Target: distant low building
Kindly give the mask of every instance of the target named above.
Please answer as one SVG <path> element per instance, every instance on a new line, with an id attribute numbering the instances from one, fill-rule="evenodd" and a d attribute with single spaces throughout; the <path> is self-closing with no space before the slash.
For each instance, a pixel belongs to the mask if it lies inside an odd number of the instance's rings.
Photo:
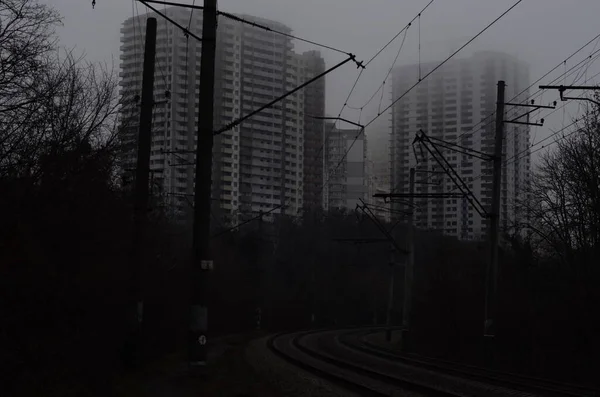
<path id="1" fill-rule="evenodd" d="M 366 201 L 368 192 L 368 185 L 366 169 L 367 145 L 365 134 L 358 129 L 339 129 L 329 122 L 326 126 L 325 159 L 325 175 L 326 181 L 324 191 L 324 209 L 331 209 L 354 209 L 361 199 Z"/>

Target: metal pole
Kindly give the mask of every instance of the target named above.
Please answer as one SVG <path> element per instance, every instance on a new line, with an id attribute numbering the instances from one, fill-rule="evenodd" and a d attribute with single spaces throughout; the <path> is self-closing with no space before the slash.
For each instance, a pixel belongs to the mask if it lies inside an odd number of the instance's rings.
<path id="1" fill-rule="evenodd" d="M 386 321 L 386 340 L 391 343 L 392 323 L 393 305 L 394 299 L 395 277 L 395 249 L 392 244 L 390 254 L 390 264 L 389 262 L 390 270 L 390 280 L 388 296 L 388 303 Z"/>
<path id="2" fill-rule="evenodd" d="M 408 252 L 407 263 L 405 269 L 405 283 L 403 309 L 402 347 L 405 349 L 407 345 L 408 334 L 410 329 L 410 321 L 412 305 L 412 290 L 414 275 L 414 200 L 415 178 L 415 168 L 410 168 L 410 174 L 409 187 L 410 191 L 409 202 L 409 211 L 410 211 L 408 223 L 407 240 Z"/>
<path id="3" fill-rule="evenodd" d="M 190 320 L 189 361 L 191 366 L 206 365 L 207 349 L 208 311 L 207 306 L 207 279 L 208 273 L 212 268 L 212 261 L 209 253 L 212 170 L 213 127 L 214 95 L 215 65 L 217 23 L 217 0 L 204 0 L 199 99 L 198 132 L 196 149 L 195 191 L 194 210 L 192 270 L 192 283 Z"/>
<path id="4" fill-rule="evenodd" d="M 132 260 L 131 283 L 132 300 L 131 317 L 132 332 L 130 350 L 133 355 L 132 359 L 136 359 L 140 349 L 141 335 L 143 319 L 143 291 L 141 277 L 143 266 L 143 244 L 147 220 L 149 189 L 152 114 L 154 102 L 153 92 L 154 84 L 155 58 L 157 23 L 156 18 L 147 18 L 143 70 L 142 90 L 138 138 L 137 159 L 134 196 L 134 232 L 132 244 Z"/>
<path id="5" fill-rule="evenodd" d="M 499 217 L 500 213 L 501 183 L 502 161 L 502 149 L 504 130 L 504 121 L 505 81 L 498 81 L 497 94 L 495 136 L 495 143 L 493 165 L 493 175 L 492 206 L 489 216 L 490 220 L 489 227 L 490 255 L 487 271 L 486 278 L 485 315 L 484 332 L 484 336 L 492 338 L 495 334 L 494 313 L 496 295 L 498 268 Z"/>

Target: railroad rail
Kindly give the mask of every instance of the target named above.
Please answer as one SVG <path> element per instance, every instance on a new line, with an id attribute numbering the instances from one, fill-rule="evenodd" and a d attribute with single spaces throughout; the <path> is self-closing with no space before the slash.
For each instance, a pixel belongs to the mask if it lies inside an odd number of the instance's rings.
<path id="1" fill-rule="evenodd" d="M 358 328 L 316 330 L 278 334 L 268 339 L 268 347 L 276 354 L 294 365 L 361 396 L 390 396 L 400 392 L 408 392 L 412 395 L 427 396 L 518 396 L 587 397 L 600 396 L 598 391 L 574 385 L 568 385 L 553 381 L 506 373 L 410 354 L 403 354 L 373 342 L 373 336 L 384 331 L 382 327 Z"/>
<path id="2" fill-rule="evenodd" d="M 564 383 L 557 381 L 502 371 L 429 357 L 411 353 L 403 353 L 372 341 L 371 337 L 380 331 L 366 330 L 356 331 L 356 332 L 341 334 L 338 337 L 339 342 L 346 347 L 369 354 L 446 374 L 450 374 L 465 379 L 477 380 L 492 385 L 508 387 L 512 389 L 537 395 L 563 397 L 591 397 L 600 396 L 600 390 L 572 384 Z"/>

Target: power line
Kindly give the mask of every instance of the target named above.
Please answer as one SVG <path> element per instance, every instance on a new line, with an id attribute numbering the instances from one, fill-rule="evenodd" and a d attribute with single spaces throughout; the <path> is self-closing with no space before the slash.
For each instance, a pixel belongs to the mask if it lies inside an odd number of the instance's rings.
<path id="1" fill-rule="evenodd" d="M 562 78 L 566 78 L 582 69 L 586 65 L 581 65 L 586 61 L 589 68 L 590 64 L 589 56 L 577 63 L 550 82 L 552 84 Z M 492 119 L 480 128 L 476 129 L 481 124 L 495 115 L 495 110 L 487 116 L 479 122 L 468 131 L 461 134 L 456 138 L 457 143 L 463 136 L 472 134 L 479 130 L 484 130 L 496 120 Z M 538 79 L 507 102 L 512 102 L 551 73 L 562 65 L 566 61 L 562 61 L 548 72 Z M 565 59 L 568 60 L 581 51 L 595 39 L 600 40 L 600 34 L 599 34 Z M 544 90 L 539 89 L 531 95 L 530 95 L 526 101 L 537 99 L 543 95 Z M 592 62 L 600 56 L 600 50 L 595 50 L 590 54 Z M 566 105 L 566 104 L 554 110 L 545 115 L 545 118 L 558 110 L 563 109 Z M 589 79 L 592 79 L 598 75 L 596 74 Z M 431 176 L 425 181 L 428 182 Z"/>
<path id="2" fill-rule="evenodd" d="M 385 50 L 392 42 L 404 32 L 406 33 L 395 60 L 386 77 L 386 80 L 396 62 L 403 45 L 407 30 L 418 17 L 432 4 L 434 0 L 430 0 L 428 4 L 414 17 L 393 37 L 365 63 L 365 67 L 369 64 Z M 342 114 L 346 107 L 352 108 L 347 104 L 362 75 L 363 69 L 357 77 L 338 115 L 338 119 Z M 320 189 L 321 193 L 341 163 L 340 161 L 332 172 L 328 174 L 327 178 L 324 182 Z M 359 132 L 346 152 L 343 156 L 342 160 L 346 157 L 349 152 L 360 135 L 366 127 L 365 125 Z M 373 98 L 379 91 L 378 89 L 363 107 L 359 108 L 361 115 L 363 109 Z M 329 134 L 326 134 L 323 144 L 318 152 L 317 156 L 321 153 Z M 330 133 L 335 129 L 336 123 L 333 123 Z"/>
<path id="3" fill-rule="evenodd" d="M 537 149 L 531 152 L 528 151 L 533 147 L 537 146 L 542 143 L 564 131 L 566 129 L 574 125 L 578 121 L 575 121 L 561 129 L 554 132 L 554 133 L 535 144 L 522 151 L 506 160 L 505 161 L 504 167 L 508 166 L 509 164 L 513 164 L 517 161 L 525 157 L 530 156 L 535 153 L 547 147 L 549 145 L 544 145 Z M 471 183 L 482 178 L 487 173 L 483 172 L 476 176 L 466 182 Z M 561 137 L 552 143 L 556 143 L 572 135 L 578 131 L 576 129 L 570 133 Z M 454 187 L 447 193 L 450 193 L 458 189 L 458 187 Z M 432 203 L 429 199 L 426 204 Z M 524 154 L 524 156 L 520 155 Z"/>
<path id="4" fill-rule="evenodd" d="M 264 212 L 257 216 L 237 224 L 223 231 L 217 233 L 211 236 L 211 239 L 215 238 L 228 233 L 244 225 L 253 221 L 261 218 L 265 215 L 269 214 L 276 210 L 280 208 L 284 209 L 286 207 L 283 205 L 277 205 L 271 209 L 265 212 Z"/>
<path id="5" fill-rule="evenodd" d="M 148 8 L 149 8 L 162 17 L 176 26 L 184 32 L 182 33 L 186 36 L 191 36 L 197 40 L 201 42 L 202 42 L 202 38 L 197 35 L 193 33 L 187 28 L 182 25 L 167 15 L 158 10 L 154 7 L 148 4 L 146 0 L 136 0 L 142 3 Z M 178 6 L 182 6 L 184 5 L 180 5 Z"/>
<path id="6" fill-rule="evenodd" d="M 382 113 L 381 112 L 365 125 L 365 128 L 372 124 L 379 117 L 388 110 L 392 108 L 395 104 L 403 98 L 409 93 L 418 85 L 427 78 L 451 59 L 463 49 L 476 39 L 502 18 L 509 12 L 522 2 L 524 0 L 519 0 L 510 7 L 499 16 L 491 22 L 474 36 L 455 51 L 451 54 L 445 59 L 426 74 L 397 98 L 388 106 L 384 110 Z M 397 188 L 396 186 L 394 190 Z"/>
<path id="7" fill-rule="evenodd" d="M 393 62 L 386 75 L 383 80 L 383 82 L 378 88 L 372 95 L 367 102 L 360 107 L 360 110 L 364 108 L 372 101 L 379 91 L 383 91 L 382 92 L 381 98 L 383 98 L 385 85 L 389 76 L 391 73 L 399 57 L 401 51 L 404 45 L 407 33 L 408 33 L 408 29 L 404 30 L 404 35 L 400 46 Z M 349 108 L 358 109 L 352 107 L 348 106 Z M 381 105 L 381 99 L 380 101 L 379 108 Z"/>
<path id="8" fill-rule="evenodd" d="M 160 57 L 156 56 L 159 71 L 162 79 L 166 87 L 168 87 L 168 85 L 162 65 L 160 59 Z M 137 3 L 137 2 L 141 0 L 132 0 L 135 1 L 135 6 L 137 14 L 138 21 L 138 25 L 139 27 L 139 23 L 140 15 Z M 143 3 L 146 7 L 146 12 L 148 15 L 148 5 L 144 3 Z M 160 12 L 151 7 L 149 8 L 151 8 L 160 15 Z M 140 28 L 140 38 L 141 36 L 141 26 Z M 168 33 L 168 28 L 167 31 Z M 167 44 L 168 46 L 168 41 Z"/>
<path id="9" fill-rule="evenodd" d="M 194 8 L 192 8 L 190 12 L 190 15 L 187 28 L 189 32 L 191 25 L 192 19 L 194 11 Z M 196 0 L 193 0 L 192 7 L 196 6 L 195 5 Z"/>
<path id="10" fill-rule="evenodd" d="M 418 85 L 446 63 L 457 54 L 486 31 L 508 13 L 524 0 L 519 0 L 510 7 L 465 43 L 430 71 L 424 75 L 422 79 L 418 81 L 396 99 L 380 113 L 370 121 L 364 125 L 363 130 L 364 130 L 388 110 L 393 107 L 395 103 L 402 99 Z M 352 143 L 346 151 L 344 157 L 347 155 L 362 132 L 361 130 L 354 139 Z"/>
<path id="11" fill-rule="evenodd" d="M 365 125 L 365 128 L 370 125 L 386 111 L 393 107 L 393 105 L 403 98 L 415 88 L 419 84 L 427 78 L 441 67 L 467 46 L 481 35 L 513 9 L 524 0 L 519 0 L 510 7 L 499 16 L 491 22 L 474 36 L 465 43 L 439 64 L 426 74 L 406 91 L 385 108 L 383 112 L 375 117 Z"/>
<path id="12" fill-rule="evenodd" d="M 569 60 L 581 51 L 595 40 L 600 38 L 600 33 L 593 38 L 570 55 L 564 60 L 560 62 L 539 78 L 512 98 L 507 102 L 511 102 L 513 101 L 526 92 L 545 78 L 561 66 L 565 62 Z M 475 132 L 475 128 L 487 119 L 495 115 L 495 111 L 487 116 L 473 127 L 471 131 L 461 134 L 456 140 L 467 134 Z M 528 100 L 537 98 L 536 94 L 542 92 L 542 90 L 538 90 L 528 97 Z M 551 84 L 561 78 L 562 78 L 563 74 L 562 74 L 549 83 Z M 580 64 L 580 63 L 573 66 L 570 70 Z"/>
<path id="13" fill-rule="evenodd" d="M 334 47 L 316 42 L 311 40 L 306 39 L 281 31 L 272 28 L 268 26 L 264 25 L 251 21 L 245 19 L 232 14 L 220 11 L 219 14 L 230 19 L 243 23 L 274 33 L 290 38 L 310 44 L 327 49 L 350 56 L 352 55 L 350 52 L 344 51 Z M 358 67 L 362 67 L 362 63 L 355 61 L 357 63 Z"/>
<path id="14" fill-rule="evenodd" d="M 333 171 L 334 172 L 328 173 L 327 179 L 323 184 L 320 189 L 321 193 L 324 189 L 326 184 L 328 184 L 330 179 L 345 159 L 360 135 L 365 133 L 364 132 L 365 128 L 363 125 L 363 127 L 359 127 L 359 131 L 355 138 L 353 140 L 351 144 L 338 162 L 336 166 Z"/>
<path id="15" fill-rule="evenodd" d="M 363 67 L 360 71 L 345 99 L 336 119 L 340 119 L 344 109 L 348 106 L 347 103 L 354 91 L 365 69 Z M 325 127 L 325 131 L 322 144 L 316 154 L 313 158 L 313 161 L 317 161 L 320 157 L 331 134 L 336 128 L 337 120 L 332 123 L 329 133 L 328 134 Z M 321 186 L 318 194 L 322 193 L 325 187 L 325 184 L 328 183 L 329 177 Z M 362 116 L 362 107 L 360 110 Z M 327 159 L 324 160 L 327 162 Z"/>
<path id="16" fill-rule="evenodd" d="M 434 1 L 435 0 L 430 0 L 428 4 L 421 10 L 417 16 L 416 16 L 404 27 L 393 37 L 389 40 L 387 44 L 385 45 L 379 50 L 366 62 L 365 67 L 367 66 L 378 56 L 398 37 L 407 29 L 409 28 L 414 21 L 418 19 L 421 15 Z"/>
<path id="17" fill-rule="evenodd" d="M 432 4 L 434 0 L 430 0 L 424 8 L 412 19 L 378 51 L 364 64 L 352 86 L 336 118 L 339 119 L 344 111 L 345 107 L 352 108 L 348 103 L 367 65 L 368 65 L 384 51 L 397 38 L 410 27 L 413 22 Z M 335 128 L 337 122 L 333 122 L 329 133 L 325 132 L 321 146 L 315 156 L 313 161 L 318 160 L 325 147 L 328 138 Z M 330 177 L 330 175 L 321 187 L 320 190 L 322 193 L 325 188 L 325 183 L 328 183 Z M 354 110 L 361 110 L 361 115 L 364 106 L 359 109 Z M 373 94 L 373 98 L 377 94 L 378 90 Z M 369 102 L 373 99 L 371 98 Z"/>
<path id="18" fill-rule="evenodd" d="M 578 120 L 575 120 L 570 124 L 556 131 L 552 134 L 545 138 L 539 141 L 528 146 L 528 148 L 520 152 L 505 160 L 504 167 L 515 163 L 521 159 L 534 154 L 538 152 L 543 149 L 548 147 L 548 145 L 544 145 L 535 150 L 531 152 L 530 151 L 531 148 L 535 147 L 559 134 L 568 128 L 576 124 Z M 576 133 L 579 130 L 575 130 L 570 133 L 561 137 L 553 142 L 554 143 L 558 142 Z M 481 179 L 484 174 L 483 172 L 476 177 L 475 177 L 467 182 L 472 182 Z M 563 108 L 561 107 L 555 109 L 551 112 L 548 115 Z M 426 205 L 432 202 L 429 199 L 425 204 Z M 595 74 L 597 75 L 591 77 L 590 79 L 592 79 L 600 74 L 600 73 Z M 457 189 L 456 187 L 452 189 L 449 191 L 452 192 Z M 563 107 L 567 105 L 564 103 Z"/>
<path id="19" fill-rule="evenodd" d="M 593 38 L 574 52 L 571 55 L 547 72 L 528 87 L 523 90 L 512 99 L 510 101 L 514 100 L 553 72 L 565 62 L 573 57 L 594 41 L 600 39 L 600 34 Z M 529 145 L 527 149 L 517 154 L 506 161 L 514 160 L 515 162 L 522 158 L 517 157 L 523 154 L 529 156 L 547 147 L 546 144 L 530 153 L 530 149 L 541 144 L 574 124 L 573 123 L 556 132 L 550 136 L 536 143 Z M 591 54 L 582 61 L 572 67 L 567 71 L 564 72 L 553 81 L 556 81 L 568 73 L 570 74 L 574 73 L 575 68 L 587 60 L 587 65 L 583 65 L 583 67 L 589 68 L 591 57 L 599 51 L 593 50 Z M 482 120 L 468 132 L 462 134 L 457 138 L 457 142 L 464 135 L 475 132 L 475 128 L 486 120 L 495 115 L 495 112 L 493 112 Z M 538 89 L 533 95 L 534 98 L 540 96 L 543 91 Z M 481 173 L 478 177 L 472 178 L 469 182 L 471 182 L 479 179 L 485 174 Z M 554 110 L 546 115 L 547 116 L 566 106 L 566 104 Z M 573 134 L 573 132 L 556 141 L 556 142 Z M 598 75 L 597 73 L 592 79 Z M 457 190 L 455 188 L 450 191 Z M 488 123 L 483 128 L 487 127 Z M 505 166 L 509 164 L 511 163 L 506 163 Z M 531 100 L 532 96 L 529 97 Z"/>
<path id="20" fill-rule="evenodd" d="M 202 41 L 201 38 L 190 32 L 190 25 L 194 9 L 198 8 L 200 9 L 204 8 L 200 6 L 195 6 L 195 0 L 191 6 L 184 4 L 163 1 L 137 0 L 141 2 L 167 20 L 180 28 L 186 36 L 190 35 L 200 41 Z M 351 56 L 353 56 L 350 52 L 344 51 L 337 48 L 310 40 L 281 31 L 243 18 L 227 12 L 217 11 L 218 14 L 230 19 L 258 28 L 293 39 L 314 45 L 320 47 Z M 155 8 L 147 3 L 154 3 L 168 5 L 191 8 L 189 23 L 187 29 L 183 26 L 159 11 Z M 364 67 L 362 62 L 357 61 L 353 58 L 352 60 L 357 64 L 357 67 Z"/>
<path id="21" fill-rule="evenodd" d="M 352 61 L 356 63 L 358 67 L 364 70 L 363 62 L 357 62 L 354 55 L 348 53 L 348 58 L 335 66 L 309 80 L 265 105 L 257 109 L 222 128 L 214 132 L 213 135 L 217 135 L 240 124 L 245 120 L 291 95 L 346 63 Z M 264 29 L 273 33 L 280 34 L 295 39 L 316 45 L 343 53 L 347 53 L 338 49 L 308 40 L 252 22 L 228 13 L 218 12 L 223 16 Z M 188 22 L 188 29 L 175 21 L 167 15 L 162 13 L 152 6 L 147 4 L 145 0 L 137 0 L 144 4 L 155 12 L 181 29 L 186 37 L 190 36 L 202 42 L 202 39 L 191 32 L 189 28 L 190 24 Z M 161 4 L 180 5 L 178 6 L 191 7 L 182 4 L 154 1 L 147 0 L 150 2 Z M 187 61 L 189 39 L 186 43 L 186 65 Z M 191 9 L 199 8 L 192 5 Z M 191 12 L 190 14 L 190 21 L 191 23 Z M 188 68 L 190 67 L 186 67 L 186 73 Z"/>
<path id="22" fill-rule="evenodd" d="M 351 61 L 355 61 L 355 56 L 351 54 L 350 56 L 336 65 L 314 77 L 293 89 L 262 106 L 256 109 L 232 122 L 221 128 L 213 133 L 213 135 L 218 135 L 233 128 L 246 120 L 268 108 L 272 107 L 273 105 L 309 85 L 315 81 L 321 78 L 338 68 Z"/>
<path id="23" fill-rule="evenodd" d="M 389 46 L 392 42 L 404 32 L 404 36 L 401 44 L 397 54 L 384 80 L 383 84 L 379 86 L 377 90 L 375 91 L 367 102 L 359 108 L 348 105 L 347 107 L 354 110 L 364 109 L 374 98 L 385 85 L 385 83 L 396 63 L 401 50 L 404 44 L 408 30 L 412 25 L 413 22 L 418 19 L 419 21 L 419 57 L 420 55 L 420 18 L 422 13 L 432 4 L 434 0 L 431 0 L 418 14 L 389 41 L 386 45 L 375 54 L 365 65 L 366 66 L 370 63 Z"/>

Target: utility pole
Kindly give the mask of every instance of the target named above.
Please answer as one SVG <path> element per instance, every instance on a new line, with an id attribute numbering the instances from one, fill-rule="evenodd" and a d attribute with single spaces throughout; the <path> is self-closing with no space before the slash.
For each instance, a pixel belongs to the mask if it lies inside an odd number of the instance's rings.
<path id="1" fill-rule="evenodd" d="M 261 318 L 262 310 L 261 308 L 263 301 L 261 293 L 262 293 L 262 276 L 263 274 L 261 270 L 262 266 L 261 262 L 263 259 L 263 254 L 262 245 L 265 240 L 263 237 L 263 224 L 264 210 L 259 210 L 259 217 L 260 215 L 258 226 L 258 237 L 256 240 L 258 247 L 257 262 L 255 267 L 256 275 L 255 273 L 256 281 L 256 285 L 255 283 L 257 301 L 256 314 L 256 329 L 259 330 L 261 329 Z"/>
<path id="2" fill-rule="evenodd" d="M 405 269 L 405 280 L 403 310 L 403 322 L 402 337 L 401 341 L 402 345 L 402 349 L 406 349 L 408 345 L 409 332 L 410 328 L 410 321 L 412 305 L 412 291 L 414 276 L 414 207 L 415 173 L 415 168 L 410 168 L 410 172 L 409 187 L 410 191 L 409 202 L 409 210 L 410 212 L 408 221 L 407 242 L 407 261 Z"/>
<path id="3" fill-rule="evenodd" d="M 489 215 L 490 222 L 489 228 L 490 256 L 486 276 L 485 315 L 484 332 L 484 336 L 489 337 L 495 337 L 495 308 L 498 268 L 499 217 L 500 213 L 501 184 L 502 162 L 502 147 L 504 135 L 504 126 L 505 82 L 500 80 L 497 86 L 496 121 L 495 126 L 495 143 L 493 161 L 492 205 Z"/>
<path id="4" fill-rule="evenodd" d="M 149 196 L 149 186 L 152 116 L 154 101 L 153 95 L 157 23 L 156 18 L 148 18 L 146 28 L 140 118 L 138 134 L 137 160 L 134 193 L 134 231 L 131 250 L 132 257 L 131 280 L 131 332 L 128 350 L 132 353 L 132 360 L 136 360 L 141 348 L 141 337 L 143 318 L 143 287 L 142 283 L 143 253 L 143 243 L 145 239 Z"/>
<path id="5" fill-rule="evenodd" d="M 386 326 L 387 324 L 386 339 L 391 342 L 391 327 L 393 308 L 393 299 L 395 284 L 395 253 L 404 254 L 408 252 L 397 243 L 393 236 L 383 225 L 380 221 L 373 213 L 370 208 L 366 205 L 362 199 L 359 199 L 360 205 L 357 204 L 357 208 L 361 209 L 385 236 L 390 243 L 390 281 L 388 299 Z"/>
<path id="6" fill-rule="evenodd" d="M 391 244 L 390 249 L 390 264 L 389 262 L 390 270 L 390 281 L 388 295 L 388 300 L 386 322 L 386 340 L 391 343 L 392 323 L 392 319 L 394 298 L 395 280 L 395 248 L 393 244 Z"/>
<path id="7" fill-rule="evenodd" d="M 189 365 L 194 366 L 206 366 L 207 350 L 208 311 L 207 306 L 207 282 L 208 272 L 214 267 L 209 253 L 212 171 L 213 128 L 215 64 L 217 21 L 217 0 L 204 0 L 199 98 L 198 130 L 196 154 L 194 212 L 192 266 L 192 283 L 190 317 L 189 350 Z"/>
<path id="8" fill-rule="evenodd" d="M 600 102 L 593 100 L 589 98 L 581 97 L 570 97 L 564 96 L 565 90 L 591 90 L 595 91 L 600 90 L 600 86 L 567 86 L 561 85 L 557 86 L 547 85 L 540 85 L 538 89 L 557 89 L 559 92 L 561 101 L 572 100 L 582 100 L 591 102 L 600 107 Z"/>

